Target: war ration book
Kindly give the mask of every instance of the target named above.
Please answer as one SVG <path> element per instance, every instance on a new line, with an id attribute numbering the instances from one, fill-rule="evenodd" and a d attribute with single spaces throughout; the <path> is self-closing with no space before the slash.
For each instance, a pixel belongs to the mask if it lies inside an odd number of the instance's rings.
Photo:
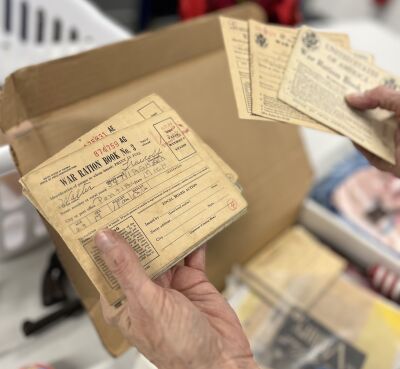
<path id="1" fill-rule="evenodd" d="M 37 170 L 60 158 L 91 144 L 95 143 L 110 134 L 137 123 L 172 109 L 161 97 L 155 94 L 151 94 L 121 111 L 89 131 L 68 145 L 34 169 Z M 229 179 L 240 188 L 238 181 L 238 175 L 221 157 L 217 155 L 215 151 L 199 138 L 199 142 L 205 149 L 210 156 L 217 164 Z M 40 207 L 30 195 L 29 191 L 26 190 L 23 177 L 20 181 L 24 194 L 40 212 Z M 45 214 L 41 215 L 46 218 Z"/>
<path id="2" fill-rule="evenodd" d="M 23 179 L 26 191 L 39 207 L 40 211 L 60 235 L 98 290 L 111 304 L 116 305 L 124 298 L 119 285 L 104 263 L 93 241 L 94 232 L 108 227 L 120 233 L 132 246 L 139 256 L 141 262 L 150 277 L 155 278 L 245 213 L 247 204 L 241 193 L 209 155 L 197 136 L 175 111 L 170 110 L 107 135 L 102 139 L 47 164 L 27 174 Z"/>
<path id="3" fill-rule="evenodd" d="M 242 119 L 255 120 L 270 122 L 282 121 L 282 119 L 277 118 L 277 114 L 267 115 L 262 116 L 254 112 L 253 105 L 253 72 L 250 67 L 252 63 L 250 49 L 251 40 L 249 40 L 249 22 L 232 18 L 220 17 L 220 21 L 231 78 L 239 117 Z M 338 33 L 328 33 L 333 40 L 342 46 L 350 48 L 349 38 L 346 34 Z M 313 121 L 310 125 L 317 129 L 328 131 L 329 129 Z M 292 29 L 288 29 L 291 34 L 296 36 L 298 30 Z M 287 107 L 283 110 L 283 116 L 286 109 L 291 108 Z"/>
<path id="4" fill-rule="evenodd" d="M 264 24 L 250 19 L 249 25 L 250 60 L 251 80 L 252 112 L 265 118 L 302 126 L 328 132 L 334 132 L 329 128 L 321 124 L 278 99 L 279 88 L 289 59 L 296 41 L 299 29 Z M 344 34 L 328 33 L 323 34 L 338 45 L 346 48 L 350 48 L 349 40 L 348 36 Z"/>
<path id="5" fill-rule="evenodd" d="M 225 47 L 227 57 L 229 65 L 229 69 L 232 81 L 235 98 L 239 116 L 241 119 L 273 121 L 252 114 L 251 90 L 250 75 L 249 45 L 248 34 L 248 22 L 241 20 L 224 17 L 220 17 L 220 21 Z"/>
<path id="6" fill-rule="evenodd" d="M 94 143 L 112 133 L 162 113 L 173 109 L 159 96 L 155 94 L 151 94 L 130 106 L 113 116 L 83 135 L 37 167 L 40 168 L 54 161 L 83 147 Z M 238 175 L 216 152 L 203 141 L 199 139 L 200 142 L 211 157 L 221 168 L 229 179 L 235 184 L 238 180 Z"/>
<path id="7" fill-rule="evenodd" d="M 299 29 L 266 24 L 252 20 L 249 20 L 249 27 L 251 90 L 252 113 L 268 119 L 302 126 L 332 133 L 338 133 L 309 117 L 278 99 L 278 95 L 282 79 L 289 59 L 298 35 Z M 337 45 L 350 50 L 350 44 L 348 35 L 342 33 L 318 32 Z M 364 52 L 352 51 L 355 56 L 360 59 L 372 63 L 374 59 L 372 55 Z"/>
<path id="8" fill-rule="evenodd" d="M 325 37 L 304 26 L 299 34 L 284 75 L 279 92 L 279 99 L 328 127 L 346 136 L 359 145 L 381 158 L 391 163 L 395 163 L 394 152 L 394 133 L 396 126 L 396 121 L 380 111 L 359 112 L 352 109 L 347 105 L 344 98 L 346 94 L 360 92 L 382 85 L 386 85 L 396 88 L 400 85 L 398 79 L 372 64 L 367 62 L 356 56 L 352 52 L 337 46 Z"/>

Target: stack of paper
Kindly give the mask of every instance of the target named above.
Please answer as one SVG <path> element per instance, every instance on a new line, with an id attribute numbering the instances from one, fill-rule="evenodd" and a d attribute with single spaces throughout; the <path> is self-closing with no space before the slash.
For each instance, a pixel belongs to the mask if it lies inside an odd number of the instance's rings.
<path id="1" fill-rule="evenodd" d="M 21 182 L 26 196 L 60 235 L 99 291 L 112 304 L 117 305 L 123 297 L 119 285 L 104 263 L 93 241 L 94 232 L 107 227 L 121 233 L 138 253 L 141 262 L 151 277 L 156 277 L 232 222 L 245 212 L 247 205 L 237 185 L 238 176 L 211 148 L 207 146 L 166 102 L 156 95 L 151 95 L 122 111 L 87 133 L 23 177 Z"/>
<path id="2" fill-rule="evenodd" d="M 344 34 L 318 32 L 307 27 L 296 29 L 269 25 L 250 20 L 250 22 L 221 17 L 221 24 L 237 106 L 240 118 L 294 124 L 329 132 L 342 134 L 379 157 L 394 164 L 394 133 L 396 122 L 389 113 L 379 110 L 363 113 L 352 110 L 346 103 L 344 98 L 346 94 L 360 92 L 382 85 L 397 88 L 400 80 L 376 66 L 371 55 L 351 50 L 348 36 Z"/>
<path id="3" fill-rule="evenodd" d="M 309 232 L 300 226 L 293 226 L 282 233 L 266 246 L 241 268 L 236 267 L 229 279 L 225 295 L 237 314 L 250 343 L 256 361 L 263 368 L 317 368 L 390 369 L 398 367 L 400 338 L 400 310 L 384 298 L 367 289 L 345 273 L 347 262 L 313 237 Z"/>

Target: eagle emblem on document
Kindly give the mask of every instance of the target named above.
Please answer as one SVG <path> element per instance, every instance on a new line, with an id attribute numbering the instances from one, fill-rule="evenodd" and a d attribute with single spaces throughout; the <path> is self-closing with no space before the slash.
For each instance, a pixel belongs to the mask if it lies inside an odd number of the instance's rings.
<path id="1" fill-rule="evenodd" d="M 388 78 L 384 80 L 383 85 L 389 88 L 394 90 L 398 90 L 399 87 L 395 78 Z"/>
<path id="2" fill-rule="evenodd" d="M 256 36 L 255 40 L 258 45 L 263 48 L 266 48 L 268 45 L 268 41 L 266 37 L 261 33 L 258 33 Z"/>
<path id="3" fill-rule="evenodd" d="M 320 41 L 316 33 L 312 31 L 307 31 L 309 32 L 306 32 L 302 39 L 303 44 L 304 48 L 303 51 L 304 53 L 308 51 L 313 51 L 318 49 L 320 42 Z"/>

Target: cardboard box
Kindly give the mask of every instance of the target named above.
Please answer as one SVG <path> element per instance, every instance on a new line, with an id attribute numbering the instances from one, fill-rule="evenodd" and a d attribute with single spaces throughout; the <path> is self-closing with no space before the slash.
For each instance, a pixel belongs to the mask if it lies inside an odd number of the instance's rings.
<path id="1" fill-rule="evenodd" d="M 15 194 L 21 194 L 21 187 L 19 183 L 18 184 L 18 179 L 19 177 L 15 171 L 11 171 L 13 172 L 11 173 L 8 172 L 9 165 L 1 165 L 1 160 L 4 160 L 0 152 L 0 181 L 1 181 L 7 185 Z M 7 144 L 7 140 L 4 134 L 0 131 L 0 146 L 3 150 L 7 150 L 8 148 Z M 2 170 L 7 167 L 7 174 L 3 175 L 2 174 Z M 0 206 L 1 208 L 1 203 Z"/>
<path id="2" fill-rule="evenodd" d="M 209 242 L 208 253 L 208 275 L 218 288 L 223 288 L 224 280 L 234 263 L 244 263 L 267 243 L 294 222 L 302 201 L 310 186 L 311 173 L 297 128 L 286 125 L 243 121 L 238 116 L 217 14 L 176 25 L 126 41 L 70 57 L 22 69 L 7 78 L 0 100 L 0 128 L 13 137 L 11 142 L 16 163 L 21 174 L 26 173 L 88 130 L 133 102 L 153 92 L 158 94 L 177 110 L 185 120 L 239 175 L 249 207 L 247 215 Z M 129 346 L 117 330 L 106 325 L 101 314 L 98 294 L 57 233 L 49 227 L 59 256 L 95 325 L 104 345 L 112 355 L 121 355 Z M 226 11 L 224 15 L 246 19 L 263 20 L 266 14 L 255 4 L 245 4 Z"/>

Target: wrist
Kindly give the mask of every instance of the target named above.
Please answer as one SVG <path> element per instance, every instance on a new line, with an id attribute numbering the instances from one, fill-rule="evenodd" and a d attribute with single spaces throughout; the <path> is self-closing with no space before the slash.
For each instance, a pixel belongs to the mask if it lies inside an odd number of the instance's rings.
<path id="1" fill-rule="evenodd" d="M 155 365 L 161 369 L 168 369 L 172 368 L 177 369 L 179 368 L 186 369 L 189 367 L 193 369 L 261 369 L 257 364 L 252 356 L 251 357 L 233 358 L 225 360 L 221 360 L 211 364 L 211 365 L 208 364 L 205 366 L 194 364 L 193 366 L 189 364 L 185 363 L 179 363 L 175 362 L 171 365 L 164 363 L 160 365 Z"/>
<path id="2" fill-rule="evenodd" d="M 219 362 L 212 366 L 211 369 L 259 369 L 259 367 L 252 356 L 248 356 L 250 357 L 234 358 L 221 362 Z"/>

